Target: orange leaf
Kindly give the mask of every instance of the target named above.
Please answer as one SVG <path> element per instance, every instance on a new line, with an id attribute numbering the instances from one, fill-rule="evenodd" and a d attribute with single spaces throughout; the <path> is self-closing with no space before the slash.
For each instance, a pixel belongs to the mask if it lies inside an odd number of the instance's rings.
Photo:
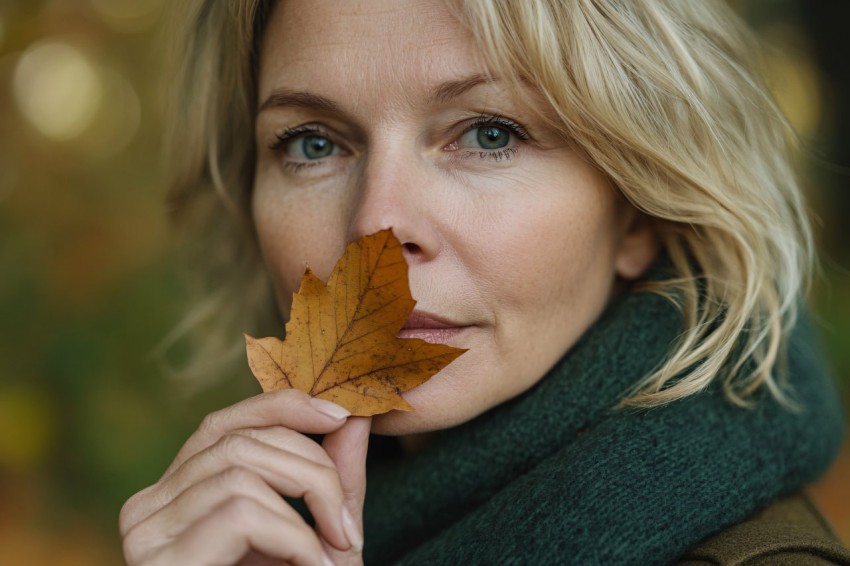
<path id="1" fill-rule="evenodd" d="M 249 366 L 265 391 L 295 388 L 342 405 L 357 416 L 369 416 L 394 409 L 413 410 L 400 394 L 425 382 L 466 350 L 416 339 L 402 339 L 396 337 L 416 304 L 408 288 L 408 268 L 399 242 L 390 230 L 384 230 L 350 243 L 335 267 L 326 285 L 307 268 L 299 292 L 294 294 L 285 341 L 273 337 L 258 339 L 245 335 Z"/>

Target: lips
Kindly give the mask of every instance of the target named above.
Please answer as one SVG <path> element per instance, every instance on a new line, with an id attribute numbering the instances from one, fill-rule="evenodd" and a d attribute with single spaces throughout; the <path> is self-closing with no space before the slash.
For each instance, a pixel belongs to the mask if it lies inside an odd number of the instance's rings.
<path id="1" fill-rule="evenodd" d="M 397 335 L 398 338 L 418 338 L 430 343 L 445 343 L 456 337 L 471 326 L 450 320 L 435 314 L 424 311 L 414 310 Z"/>

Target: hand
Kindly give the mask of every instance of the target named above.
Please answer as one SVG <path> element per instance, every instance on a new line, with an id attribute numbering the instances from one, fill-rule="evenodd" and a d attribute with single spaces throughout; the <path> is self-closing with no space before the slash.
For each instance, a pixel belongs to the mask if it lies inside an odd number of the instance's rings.
<path id="1" fill-rule="evenodd" d="M 337 564 L 359 564 L 362 545 L 362 504 L 365 491 L 365 458 L 371 419 L 349 418 L 346 409 L 292 389 L 259 395 L 207 416 L 197 431 L 190 437 L 159 481 L 130 498 L 123 506 L 119 522 L 127 565 L 193 564 L 206 565 L 284 562 L 299 565 L 331 564 L 330 553 Z M 313 531 L 280 495 L 304 499 L 317 525 Z M 327 434 L 322 447 L 303 434 Z"/>
<path id="2" fill-rule="evenodd" d="M 353 524 L 353 528 L 349 527 L 346 531 L 359 536 L 358 540 L 352 541 L 352 545 L 346 552 L 325 543 L 325 549 L 336 566 L 362 566 L 362 517 L 366 486 L 366 458 L 371 421 L 371 417 L 351 417 L 346 424 L 335 432 L 325 436 L 322 446 L 335 464 L 339 473 L 340 484 L 343 491 L 343 503 Z"/>

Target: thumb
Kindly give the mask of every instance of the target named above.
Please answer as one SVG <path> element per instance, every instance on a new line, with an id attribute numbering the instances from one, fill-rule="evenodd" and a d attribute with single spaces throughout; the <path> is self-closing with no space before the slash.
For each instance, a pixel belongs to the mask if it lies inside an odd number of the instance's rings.
<path id="1" fill-rule="evenodd" d="M 349 516 L 343 520 L 346 534 L 352 544 L 351 550 L 347 553 L 334 552 L 337 563 L 345 563 L 351 560 L 338 560 L 346 554 L 355 553 L 358 560 L 363 543 L 363 535 L 362 516 L 366 485 L 366 459 L 371 421 L 371 417 L 350 417 L 341 428 L 325 436 L 322 445 L 336 466 L 339 475 L 344 497 L 344 507 Z"/>

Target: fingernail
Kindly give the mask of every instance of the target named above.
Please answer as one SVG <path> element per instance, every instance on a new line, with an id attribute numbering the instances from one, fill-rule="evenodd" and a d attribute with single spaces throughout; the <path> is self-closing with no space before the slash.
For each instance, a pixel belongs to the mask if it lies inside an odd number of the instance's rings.
<path id="1" fill-rule="evenodd" d="M 355 552 L 361 552 L 363 547 L 363 536 L 360 531 L 348 510 L 343 506 L 342 515 L 342 520 L 345 533 Z"/>
<path id="2" fill-rule="evenodd" d="M 330 557 L 325 553 L 323 553 L 323 565 L 326 566 L 334 566 L 334 564 Z"/>
<path id="3" fill-rule="evenodd" d="M 325 400 L 317 398 L 311 398 L 310 402 L 313 407 L 320 412 L 336 420 L 341 420 L 351 416 L 351 413 L 343 407 L 335 403 Z"/>

